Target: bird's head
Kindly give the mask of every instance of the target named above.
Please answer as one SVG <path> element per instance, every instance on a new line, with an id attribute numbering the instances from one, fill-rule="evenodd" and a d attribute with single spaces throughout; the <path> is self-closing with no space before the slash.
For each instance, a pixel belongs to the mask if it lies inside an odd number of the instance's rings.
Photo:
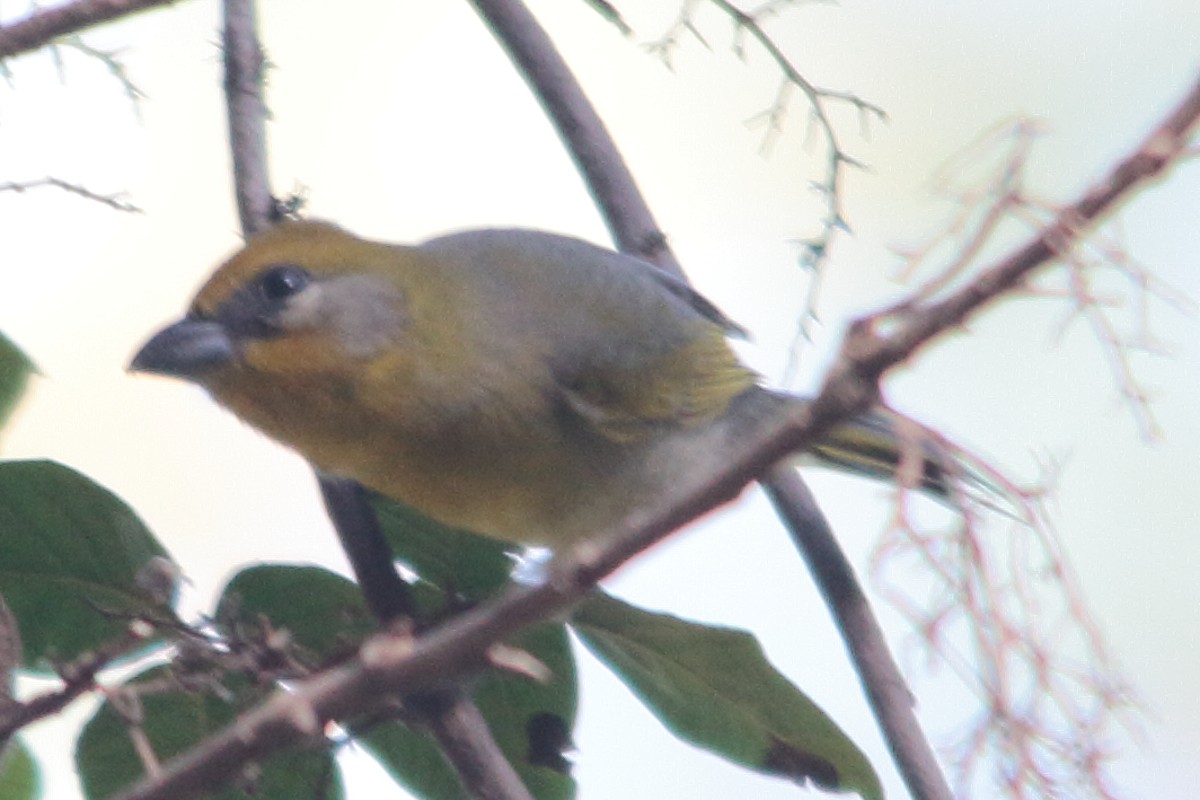
<path id="1" fill-rule="evenodd" d="M 234 371 L 282 375 L 319 372 L 370 358 L 396 341 L 405 325 L 406 292 L 402 290 L 406 262 L 398 248 L 362 240 L 330 224 L 318 222 L 287 222 L 253 238 L 245 247 L 223 264 L 198 293 L 184 318 L 156 333 L 136 354 L 130 369 L 179 377 L 213 388 Z"/>

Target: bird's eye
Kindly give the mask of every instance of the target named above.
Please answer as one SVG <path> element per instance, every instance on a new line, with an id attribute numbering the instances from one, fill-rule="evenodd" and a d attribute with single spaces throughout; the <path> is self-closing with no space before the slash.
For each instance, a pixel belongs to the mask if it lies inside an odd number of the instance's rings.
<path id="1" fill-rule="evenodd" d="M 310 274 L 300 266 L 293 264 L 281 264 L 270 267 L 261 274 L 258 280 L 259 289 L 263 297 L 269 301 L 278 301 L 283 300 L 297 293 L 306 287 L 311 279 Z"/>

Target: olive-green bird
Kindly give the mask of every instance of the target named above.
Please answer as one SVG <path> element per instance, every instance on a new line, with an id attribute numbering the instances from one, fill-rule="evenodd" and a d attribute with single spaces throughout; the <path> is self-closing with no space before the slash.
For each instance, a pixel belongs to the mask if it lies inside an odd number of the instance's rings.
<path id="1" fill-rule="evenodd" d="M 630 509 L 664 493 L 699 457 L 731 442 L 758 417 L 783 403 L 806 402 L 759 387 L 755 374 L 738 362 L 725 337 L 738 329 L 689 287 L 646 262 L 571 238 L 529 230 L 477 230 L 440 237 L 412 247 L 364 240 L 328 223 L 287 221 L 253 238 L 211 276 L 182 320 L 158 332 L 136 355 L 131 369 L 186 378 L 205 387 L 220 404 L 330 474 L 347 476 L 447 524 L 512 541 L 553 547 L 585 538 L 614 524 Z M 814 454 L 839 466 L 879 476 L 890 476 L 898 454 L 888 415 L 875 411 L 835 430 Z M 942 471 L 932 461 L 926 464 L 926 485 L 939 491 Z"/>

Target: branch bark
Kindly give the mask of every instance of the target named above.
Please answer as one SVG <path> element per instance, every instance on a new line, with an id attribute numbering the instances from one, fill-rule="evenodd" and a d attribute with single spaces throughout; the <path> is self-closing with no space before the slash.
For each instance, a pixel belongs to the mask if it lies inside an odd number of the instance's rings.
<path id="1" fill-rule="evenodd" d="M 668 247 L 665 235 L 657 225 L 616 145 L 596 111 L 546 33 L 525 6 L 516 0 L 470 0 L 516 66 L 558 131 L 560 137 L 583 177 L 618 249 L 656 264 L 682 277 L 682 269 Z"/>
<path id="2" fill-rule="evenodd" d="M 951 800 L 952 795 L 931 747 L 912 710 L 912 696 L 890 653 L 864 592 L 811 492 L 792 468 L 773 470 L 762 483 L 807 563 L 838 626 L 872 708 L 899 769 L 913 796 L 929 800 Z M 559 130 L 559 134 L 580 168 L 620 249 L 651 259 L 683 277 L 683 273 L 610 136 L 548 36 L 520 0 L 470 0 L 500 40 Z M 646 240 L 647 232 L 654 232 L 657 247 L 653 253 L 644 253 L 637 247 Z M 866 408 L 875 397 L 873 384 L 869 395 L 852 402 Z"/>
<path id="3" fill-rule="evenodd" d="M 0 60 L 31 52 L 49 44 L 55 39 L 144 10 L 170 4 L 177 0 L 75 0 L 55 7 L 37 10 L 21 20 L 0 27 Z"/>
<path id="4" fill-rule="evenodd" d="M 264 58 L 258 35 L 254 0 L 224 0 L 223 40 L 226 96 L 236 200 L 243 233 L 248 237 L 271 226 L 274 206 L 267 168 L 263 83 Z M 400 616 L 413 617 L 415 609 L 411 594 L 394 566 L 390 550 L 361 488 L 352 481 L 317 475 L 325 506 L 369 608 L 382 625 Z M 472 796 L 485 800 L 533 800 L 495 742 L 481 713 L 470 698 L 456 691 L 439 690 L 422 698 L 423 715 L 443 754 Z M 298 727 L 303 738 L 321 730 Z"/>

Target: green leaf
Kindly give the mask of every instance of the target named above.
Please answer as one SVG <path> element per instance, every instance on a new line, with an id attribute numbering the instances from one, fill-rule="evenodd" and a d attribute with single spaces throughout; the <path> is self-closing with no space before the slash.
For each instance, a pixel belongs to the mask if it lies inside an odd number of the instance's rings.
<path id="1" fill-rule="evenodd" d="M 34 370 L 34 365 L 14 343 L 0 333 L 0 427 L 6 422 L 25 389 L 29 376 Z"/>
<path id="2" fill-rule="evenodd" d="M 160 763 L 183 752 L 230 723 L 238 713 L 270 691 L 270 687 L 252 687 L 226 679 L 224 688 L 234 694 L 235 702 L 220 699 L 212 694 L 179 690 L 144 693 L 140 696 L 141 729 Z M 344 796 L 330 747 L 318 750 L 291 750 L 273 756 L 257 765 L 253 776 L 243 776 L 242 785 L 217 787 L 221 790 L 204 796 L 208 800 L 301 800 L 307 798 L 324 798 L 336 800 Z M 85 726 L 77 742 L 75 757 L 85 795 L 89 800 L 109 797 L 143 777 L 143 766 L 133 747 L 129 724 L 109 700 L 103 704 Z M 168 671 L 161 666 L 144 674 L 129 685 L 135 686 L 164 678 Z"/>
<path id="3" fill-rule="evenodd" d="M 498 670 L 489 671 L 476 686 L 473 697 L 501 749 L 536 800 L 569 800 L 575 796 L 575 785 L 561 751 L 570 745 L 570 733 L 574 725 L 577 695 L 574 660 L 564 626 L 542 624 L 512 639 L 511 645 L 526 651 L 549 669 L 552 678 L 544 684 L 526 676 Z M 355 738 L 384 765 L 391 775 L 413 793 L 428 800 L 469 800 L 455 775 L 446 764 L 430 735 L 396 722 L 373 727 Z"/>
<path id="4" fill-rule="evenodd" d="M 296 644 L 308 655 L 310 664 L 315 665 L 354 651 L 360 642 L 377 628 L 356 584 L 337 574 L 316 566 L 271 564 L 251 566 L 237 573 L 222 590 L 216 616 L 217 623 L 227 628 L 234 625 L 257 624 L 259 615 L 268 619 L 273 630 L 288 630 Z"/>
<path id="5" fill-rule="evenodd" d="M 128 622 L 110 615 L 154 614 L 161 617 L 172 613 L 146 589 L 138 586 L 138 575 L 156 556 L 166 558 L 166 551 L 124 501 L 86 477 L 62 465 L 48 461 L 17 461 L 0 463 L 0 590 L 18 621 L 23 644 L 25 666 L 35 668 L 45 659 L 70 660 L 121 634 Z"/>
<path id="6" fill-rule="evenodd" d="M 36 765 L 20 737 L 14 738 L 5 745 L 0 743 L 0 797 L 4 800 L 34 800 L 39 794 L 39 778 Z"/>
<path id="7" fill-rule="evenodd" d="M 585 645 L 632 689 L 654 714 L 679 737 L 751 769 L 834 790 L 854 791 L 868 800 L 881 800 L 883 788 L 866 757 L 821 709 L 771 666 L 754 637 L 744 631 L 701 625 L 674 617 L 643 610 L 597 592 L 576 610 L 571 625 Z"/>
<path id="8" fill-rule="evenodd" d="M 478 600 L 493 594 L 509 580 L 519 547 L 468 531 L 445 526 L 408 507 L 375 493 L 369 493 L 369 501 L 378 518 L 382 531 L 396 558 L 407 565 L 424 580 L 438 587 L 444 592 L 469 600 Z"/>

